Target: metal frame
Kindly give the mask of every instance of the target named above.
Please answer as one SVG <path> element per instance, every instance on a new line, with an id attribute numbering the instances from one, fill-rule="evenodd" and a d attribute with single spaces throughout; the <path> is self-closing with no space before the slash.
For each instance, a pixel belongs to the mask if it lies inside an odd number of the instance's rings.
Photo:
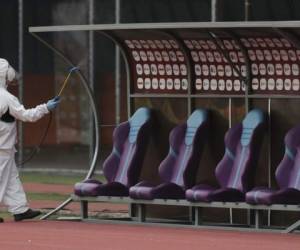
<path id="1" fill-rule="evenodd" d="M 121 100 L 120 102 L 121 94 L 121 70 L 120 51 L 118 46 L 116 44 L 115 49 L 115 67 L 116 65 L 115 74 L 115 119 L 115 123 L 118 124 L 120 123 L 121 107 Z M 121 14 L 120 11 L 121 4 L 120 0 L 115 0 L 115 23 L 118 24 L 119 24 L 121 19 L 120 14 Z"/>
<path id="2" fill-rule="evenodd" d="M 258 29 L 261 28 L 269 28 L 273 30 L 283 37 L 289 36 L 293 36 L 293 43 L 295 43 L 300 47 L 297 38 L 288 32 L 280 30 L 283 28 L 291 28 L 300 27 L 300 21 L 270 22 L 204 22 L 174 23 L 119 24 L 117 19 L 118 17 L 116 12 L 116 24 L 102 25 L 103 24 L 81 25 L 53 26 L 37 27 L 30 27 L 29 30 L 35 36 L 37 36 L 33 33 L 48 32 L 83 31 L 96 31 L 107 36 L 118 45 L 125 60 L 127 72 L 127 86 L 128 118 L 131 114 L 132 106 L 131 100 L 135 98 L 184 98 L 188 100 L 188 113 L 191 113 L 192 105 L 192 101 L 196 98 L 217 98 L 228 99 L 229 116 L 228 118 L 229 128 L 232 124 L 232 98 L 245 98 L 245 103 L 246 113 L 249 109 L 249 99 L 268 99 L 268 112 L 271 116 L 271 99 L 299 99 L 300 95 L 277 95 L 255 94 L 248 93 L 248 84 L 251 80 L 251 63 L 243 45 L 239 42 L 241 50 L 245 57 L 246 73 L 246 77 L 242 77 L 240 71 L 231 63 L 232 68 L 237 72 L 241 79 L 245 84 L 246 89 L 245 94 L 235 95 L 197 94 L 191 93 L 191 80 L 192 72 L 190 55 L 187 52 L 185 46 L 176 36 L 175 29 L 199 29 L 206 30 L 211 29 L 214 31 L 208 31 L 212 39 L 225 57 L 228 58 L 226 51 L 224 52 L 219 44 L 218 38 L 214 33 L 215 30 L 219 30 L 224 31 L 236 41 L 238 41 L 238 37 L 236 33 L 226 29 L 252 28 Z M 187 94 L 140 94 L 132 93 L 130 87 L 131 78 L 129 64 L 127 60 L 126 52 L 118 38 L 113 35 L 113 31 L 129 30 L 156 30 L 170 36 L 178 42 L 184 52 L 187 61 L 189 86 Z M 260 210 L 272 210 L 299 211 L 299 206 L 294 206 L 290 207 L 277 205 L 269 206 L 252 206 L 242 203 L 210 203 L 208 206 L 203 203 L 179 203 L 183 206 L 196 207 L 219 207 L 231 209 L 230 220 L 232 223 L 232 209 L 242 209 L 255 210 L 256 226 L 258 229 L 260 221 L 259 218 Z M 119 100 L 120 96 L 119 75 L 118 61 L 119 55 L 116 49 L 116 64 L 118 64 L 116 68 L 116 97 L 118 97 L 116 101 L 116 116 L 120 111 L 118 108 L 120 104 Z M 270 161 L 271 147 L 269 144 L 268 155 L 268 167 L 269 171 L 268 180 L 270 186 L 270 174 L 271 168 Z M 170 201 L 161 202 L 163 201 L 156 200 L 157 204 L 164 205 L 179 205 Z M 139 215 L 144 221 L 142 213 L 145 209 L 138 206 Z M 198 213 L 193 216 L 199 220 L 199 209 L 193 209 Z M 141 204 L 133 202 L 131 199 L 124 203 L 137 204 Z M 143 206 L 146 204 L 156 204 L 142 201 Z M 268 223 L 270 226 L 270 211 L 268 217 Z M 104 201 L 106 200 L 95 200 L 93 199 L 89 201 Z M 110 199 L 105 202 L 111 202 L 115 200 Z M 92 174 L 92 168 L 89 173 Z M 83 211 L 84 215 L 87 212 Z M 116 120 L 118 124 L 118 117 Z M 120 2 L 116 0 L 116 3 Z M 231 62 L 229 57 L 229 63 Z"/>
<path id="3" fill-rule="evenodd" d="M 245 21 L 249 21 L 250 17 L 250 13 L 251 9 L 250 11 L 251 4 L 251 0 L 246 0 L 244 1 L 245 3 L 245 10 L 244 8 L 245 13 L 245 17 L 244 19 Z"/>
<path id="4" fill-rule="evenodd" d="M 18 0 L 18 37 L 19 35 L 18 44 L 18 71 L 20 75 L 18 90 L 19 94 L 19 99 L 22 104 L 23 98 L 23 87 L 24 83 L 23 76 L 23 29 L 23 0 Z M 18 123 L 18 148 L 19 146 L 18 154 L 19 152 L 18 158 L 18 162 L 23 162 L 23 156 L 24 152 L 23 147 L 23 123 Z"/>
<path id="5" fill-rule="evenodd" d="M 86 179 L 90 178 L 94 173 L 98 156 L 100 145 L 99 119 L 95 102 L 92 92 L 92 91 L 88 82 L 80 71 L 76 71 L 76 73 L 79 77 L 84 88 L 85 89 L 90 100 L 91 108 L 93 114 L 94 120 L 95 139 L 94 143 L 94 152 L 93 157 L 91 161 L 89 170 L 86 176 Z M 37 35 L 33 33 L 32 34 L 33 36 L 51 50 L 70 66 L 75 67 L 75 63 L 74 65 L 63 53 L 56 49 L 47 42 Z M 73 201 L 71 200 L 73 199 L 69 198 L 61 204 L 59 206 L 42 217 L 41 216 L 41 220 L 48 218 L 50 216 L 63 208 L 71 202 Z"/>
<path id="6" fill-rule="evenodd" d="M 212 0 L 211 3 L 211 20 L 212 22 L 216 22 L 218 19 L 218 0 Z"/>
<path id="7" fill-rule="evenodd" d="M 29 32 L 32 33 L 53 32 L 74 31 L 86 31 L 97 30 L 101 31 L 110 30 L 129 30 L 127 29 L 138 30 L 153 29 L 157 30 L 162 29 L 164 30 L 169 29 L 191 29 L 195 28 L 208 29 L 229 29 L 236 28 L 234 29 L 245 28 L 291 28 L 300 27 L 300 21 L 266 21 L 262 22 L 252 21 L 250 22 L 193 22 L 153 23 L 144 23 L 122 24 L 104 24 L 82 25 L 75 25 L 53 26 L 41 26 L 29 27 Z"/>
<path id="8" fill-rule="evenodd" d="M 88 50 L 89 55 L 88 64 L 88 74 L 89 84 L 92 92 L 93 90 L 94 92 L 94 86 L 95 82 L 94 75 L 94 31 L 89 31 L 88 38 L 89 47 Z M 89 156 L 90 162 L 91 164 L 93 158 L 94 140 L 94 127 L 93 122 L 94 121 L 90 120 L 89 129 L 90 138 L 91 144 L 90 142 Z M 89 0 L 89 7 L 88 5 L 89 11 L 89 24 L 93 24 L 94 22 L 94 0 Z M 92 110 L 89 110 L 89 116 L 92 117 Z"/>
<path id="9" fill-rule="evenodd" d="M 90 165 L 90 167 L 85 179 L 88 179 L 92 177 L 94 173 L 96 168 L 96 164 L 99 152 L 100 144 L 100 140 L 99 123 L 99 119 L 97 110 L 95 102 L 90 85 L 81 73 L 76 71 L 80 78 L 83 85 L 86 90 L 91 102 L 91 108 L 94 118 L 94 124 L 91 126 L 95 129 L 95 134 L 94 138 L 95 140 L 94 145 L 95 147 L 93 156 Z M 130 88 L 129 89 L 131 78 L 130 74 L 129 65 L 127 59 L 126 53 L 118 39 L 108 32 L 101 33 L 109 38 L 113 41 L 113 42 L 119 46 L 119 50 L 123 56 L 125 61 L 127 73 L 127 80 L 128 102 L 128 118 L 131 114 Z M 63 53 L 59 51 L 39 36 L 34 33 L 32 33 L 33 36 L 47 47 L 50 49 L 67 63 L 74 68 L 74 65 Z M 56 208 L 45 215 L 41 217 L 41 220 L 47 219 L 49 217 L 62 209 L 74 200 L 70 197 Z M 82 204 L 81 209 L 83 215 L 87 214 L 87 208 L 88 210 L 87 204 Z M 116 87 L 117 90 L 120 86 Z"/>
<path id="10" fill-rule="evenodd" d="M 88 197 L 80 197 L 75 195 L 71 195 L 72 200 L 76 201 L 81 203 L 81 217 L 83 220 L 88 218 L 87 207 L 87 202 L 104 202 L 120 204 L 128 204 L 129 206 L 133 205 L 137 206 L 137 210 L 138 212 L 137 216 L 138 222 L 142 223 L 147 221 L 146 210 L 146 205 L 154 205 L 177 206 L 181 206 L 193 208 L 193 225 L 196 226 L 203 225 L 201 215 L 202 208 L 225 208 L 234 209 L 249 210 L 254 211 L 254 225 L 247 224 L 243 225 L 238 225 L 254 230 L 266 230 L 262 227 L 262 223 L 261 216 L 263 211 L 293 211 L 300 212 L 300 205 L 290 205 L 276 204 L 268 206 L 264 205 L 253 205 L 242 202 L 192 202 L 185 200 L 160 199 L 148 200 L 138 200 L 132 199 L 128 197 L 112 197 L 108 196 Z M 295 231 L 300 225 L 300 221 L 298 221 L 293 224 L 281 230 L 280 232 L 285 233 L 289 233 Z M 231 227 L 228 225 L 224 225 L 220 228 L 226 228 Z"/>

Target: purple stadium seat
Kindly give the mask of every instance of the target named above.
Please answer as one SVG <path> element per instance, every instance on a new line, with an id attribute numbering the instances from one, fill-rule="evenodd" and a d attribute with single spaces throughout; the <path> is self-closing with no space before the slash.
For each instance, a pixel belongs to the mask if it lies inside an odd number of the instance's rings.
<path id="1" fill-rule="evenodd" d="M 195 178 L 201 155 L 203 146 L 204 145 L 208 130 L 208 110 L 196 109 L 189 118 L 186 123 L 179 125 L 172 130 L 169 137 L 170 149 L 168 155 L 161 163 L 159 167 L 159 174 L 163 182 L 157 186 L 151 183 L 143 181 L 130 188 L 130 197 L 134 199 L 142 199 L 151 200 L 156 198 L 173 199 L 185 199 L 185 190 L 194 184 Z"/>
<path id="2" fill-rule="evenodd" d="M 122 123 L 114 130 L 113 139 L 113 149 L 111 153 L 105 161 L 103 165 L 103 172 L 108 182 L 104 184 L 96 180 L 90 179 L 75 184 L 74 193 L 79 196 L 129 196 L 129 187 L 137 183 L 140 173 L 145 154 L 147 144 L 150 133 L 150 110 L 147 108 L 139 108 L 131 118 L 129 121 Z"/>
<path id="3" fill-rule="evenodd" d="M 216 168 L 215 173 L 220 186 L 221 187 L 214 187 L 204 184 L 197 185 L 186 191 L 186 199 L 193 202 L 201 202 L 222 201 L 226 202 L 235 201 L 245 201 L 245 193 L 252 187 L 252 183 L 262 140 L 266 124 L 265 114 L 261 110 L 255 109 L 248 113 L 243 122 L 236 125 L 230 129 L 225 136 L 225 153 L 222 159 Z"/>
<path id="4" fill-rule="evenodd" d="M 290 130 L 285 137 L 285 143 L 286 147 L 284 156 L 277 168 L 275 175 L 279 188 L 278 190 L 265 187 L 257 187 L 252 190 L 246 194 L 246 202 L 252 204 L 262 204 L 266 205 L 277 204 L 300 204 L 300 156 L 299 152 L 300 146 L 300 124 Z"/>

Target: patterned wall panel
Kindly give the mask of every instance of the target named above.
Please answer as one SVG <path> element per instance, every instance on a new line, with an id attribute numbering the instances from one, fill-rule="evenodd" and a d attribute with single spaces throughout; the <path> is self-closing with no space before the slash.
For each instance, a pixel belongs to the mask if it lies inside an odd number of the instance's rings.
<path id="1" fill-rule="evenodd" d="M 298 95 L 300 89 L 299 73 L 300 51 L 286 38 L 271 30 L 258 29 L 254 31 L 248 30 L 238 30 L 234 33 L 222 30 L 210 31 L 197 29 L 185 30 L 180 29 L 175 31 L 175 37 L 164 31 L 120 31 L 116 32 L 127 54 L 131 70 L 132 88 L 132 93 L 168 93 L 177 94 L 188 93 L 189 79 L 191 83 L 191 94 L 242 95 L 245 91 L 245 81 L 248 70 L 250 75 L 249 94 Z M 249 68 L 246 62 L 249 58 Z"/>
<path id="2" fill-rule="evenodd" d="M 254 37 L 250 38 L 242 38 L 241 41 L 247 49 L 249 57 L 251 61 L 252 85 L 253 93 L 274 94 L 297 94 L 299 91 L 299 68 L 300 50 L 297 50 L 287 39 L 276 37 Z"/>
<path id="3" fill-rule="evenodd" d="M 192 39 L 194 40 L 184 40 L 185 44 L 190 51 L 195 77 L 195 82 L 193 83 L 196 93 L 214 93 L 239 94 L 243 91 L 245 87 L 238 74 L 232 67 L 227 59 L 219 49 L 214 41 L 207 39 L 202 39 L 198 40 Z M 241 72 L 244 77 L 246 76 L 246 72 L 245 59 L 237 43 L 233 40 L 225 39 L 221 45 L 223 50 L 225 50 L 231 60 Z"/>
<path id="4" fill-rule="evenodd" d="M 124 41 L 126 45 L 125 47 L 128 53 L 131 63 L 133 80 L 134 84 L 133 89 L 135 93 L 186 93 L 188 88 L 188 81 L 187 77 L 188 73 L 186 60 L 183 52 L 178 43 L 173 39 L 160 39 L 127 39 Z"/>

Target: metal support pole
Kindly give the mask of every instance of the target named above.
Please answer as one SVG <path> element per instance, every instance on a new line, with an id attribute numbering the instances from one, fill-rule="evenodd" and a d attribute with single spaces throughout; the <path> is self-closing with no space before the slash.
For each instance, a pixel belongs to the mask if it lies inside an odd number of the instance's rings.
<path id="1" fill-rule="evenodd" d="M 121 103 L 120 99 L 121 99 L 120 91 L 121 79 L 120 75 L 121 75 L 120 53 L 120 51 L 117 45 L 115 47 L 115 120 L 116 124 L 119 124 L 120 123 Z M 115 0 L 115 23 L 118 24 L 120 23 L 120 0 Z M 129 116 L 132 114 L 128 114 Z"/>
<path id="2" fill-rule="evenodd" d="M 195 219 L 195 226 L 201 225 L 202 223 L 202 208 L 200 207 L 195 207 L 195 211 L 194 209 L 195 213 L 194 217 Z"/>
<path id="3" fill-rule="evenodd" d="M 233 222 L 233 208 L 231 208 L 229 209 L 230 217 L 230 223 L 232 226 Z"/>
<path id="4" fill-rule="evenodd" d="M 93 93 L 94 91 L 94 31 L 89 31 L 89 40 L 88 38 L 89 44 L 89 59 L 88 66 L 89 64 L 88 75 L 90 88 Z M 95 135 L 94 134 L 94 129 L 93 120 L 89 118 L 90 122 L 89 127 L 90 141 L 89 158 L 91 164 L 93 157 L 93 152 L 95 144 L 94 139 Z M 89 0 L 89 24 L 94 24 L 94 0 Z M 89 115 L 91 117 L 93 116 L 92 111 L 90 108 Z"/>
<path id="5" fill-rule="evenodd" d="M 18 3 L 18 33 L 19 37 L 18 42 L 18 71 L 20 75 L 18 90 L 19 94 L 19 99 L 22 104 L 23 102 L 23 88 L 24 84 L 23 77 L 24 76 L 23 69 L 23 0 L 19 0 Z M 18 123 L 18 162 L 23 162 L 23 123 Z"/>
<path id="6" fill-rule="evenodd" d="M 229 98 L 228 101 L 228 122 L 229 130 L 232 126 L 232 98 Z M 229 216 L 230 224 L 233 224 L 233 211 L 231 207 L 229 210 Z"/>
<path id="7" fill-rule="evenodd" d="M 90 87 L 93 91 L 94 85 L 94 31 L 89 31 L 89 79 Z M 94 24 L 94 0 L 89 0 L 89 24 Z"/>
<path id="8" fill-rule="evenodd" d="M 247 82 L 245 85 L 245 109 L 246 115 L 249 111 L 249 86 Z"/>
<path id="9" fill-rule="evenodd" d="M 211 3 L 211 20 L 212 22 L 216 22 L 217 21 L 218 5 L 218 0 L 212 0 Z"/>
<path id="10" fill-rule="evenodd" d="M 251 209 L 248 209 L 247 212 L 247 224 L 250 228 L 252 222 L 253 212 Z"/>
<path id="11" fill-rule="evenodd" d="M 190 217 L 191 223 L 194 223 L 195 219 L 195 209 L 197 208 L 193 207 L 189 207 L 192 208 L 190 210 L 190 214 L 191 212 Z"/>
<path id="12" fill-rule="evenodd" d="M 255 210 L 255 228 L 258 229 L 261 227 L 262 223 L 262 217 L 263 211 L 261 210 Z"/>
<path id="13" fill-rule="evenodd" d="M 249 21 L 250 19 L 250 13 L 251 1 L 249 0 L 245 0 L 245 21 Z"/>
<path id="14" fill-rule="evenodd" d="M 271 161 L 271 147 L 272 143 L 271 128 L 271 98 L 268 98 L 268 186 L 270 189 L 271 185 L 271 177 L 272 171 L 271 166 L 272 168 Z M 272 225 L 271 224 L 271 210 L 268 210 L 268 226 Z"/>
<path id="15" fill-rule="evenodd" d="M 88 218 L 88 202 L 86 201 L 80 201 L 81 209 L 81 219 L 85 219 Z"/>
<path id="16" fill-rule="evenodd" d="M 138 214 L 138 222 L 145 222 L 146 218 L 146 205 L 144 204 L 137 204 Z"/>
<path id="17" fill-rule="evenodd" d="M 135 217 L 136 211 L 135 212 L 136 207 L 135 204 L 131 203 L 130 202 L 128 206 L 129 212 L 128 210 L 129 216 L 132 220 L 133 217 Z"/>
<path id="18" fill-rule="evenodd" d="M 232 126 L 232 98 L 228 98 L 228 125 L 230 129 Z"/>
<path id="19" fill-rule="evenodd" d="M 189 222 L 192 223 L 193 223 L 194 219 L 194 207 L 188 207 L 189 213 Z"/>

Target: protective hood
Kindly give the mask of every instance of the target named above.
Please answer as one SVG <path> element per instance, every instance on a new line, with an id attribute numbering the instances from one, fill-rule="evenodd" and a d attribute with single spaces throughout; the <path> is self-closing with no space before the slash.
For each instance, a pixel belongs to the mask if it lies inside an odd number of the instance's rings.
<path id="1" fill-rule="evenodd" d="M 9 64 L 7 60 L 0 58 L 0 88 L 6 88 L 7 83 L 6 85 L 7 74 L 9 66 Z"/>
<path id="2" fill-rule="evenodd" d="M 7 86 L 7 81 L 13 81 L 16 77 L 16 73 L 14 69 L 9 65 L 8 61 L 2 58 L 0 58 L 0 88 L 6 88 Z"/>

